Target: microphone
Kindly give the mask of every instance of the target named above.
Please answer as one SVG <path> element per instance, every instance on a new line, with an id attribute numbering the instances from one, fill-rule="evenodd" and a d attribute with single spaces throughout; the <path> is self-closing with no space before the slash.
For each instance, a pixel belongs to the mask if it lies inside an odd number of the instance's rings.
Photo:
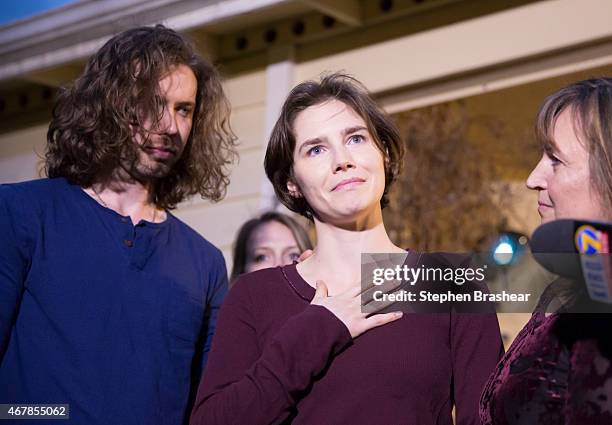
<path id="1" fill-rule="evenodd" d="M 612 303 L 612 266 L 609 255 L 610 251 L 609 237 L 612 233 L 612 223 L 565 219 L 546 223 L 538 227 L 532 237 L 530 244 L 533 255 L 537 262 L 552 273 L 577 281 L 585 282 L 592 300 Z"/>

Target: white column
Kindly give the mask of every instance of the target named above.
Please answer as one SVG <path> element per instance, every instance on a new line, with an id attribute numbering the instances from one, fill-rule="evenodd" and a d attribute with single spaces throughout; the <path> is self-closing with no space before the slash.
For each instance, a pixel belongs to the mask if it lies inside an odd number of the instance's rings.
<path id="1" fill-rule="evenodd" d="M 294 51 L 292 47 L 284 47 L 277 49 L 272 49 L 269 54 L 270 59 L 269 64 L 266 69 L 266 87 L 265 140 L 263 144 L 264 148 L 262 152 L 262 165 L 269 137 L 274 126 L 278 118 L 281 109 L 287 95 L 293 87 L 295 70 Z M 279 203 L 275 196 L 273 188 L 266 176 L 262 183 L 260 206 L 261 211 L 274 209 L 278 207 Z"/>

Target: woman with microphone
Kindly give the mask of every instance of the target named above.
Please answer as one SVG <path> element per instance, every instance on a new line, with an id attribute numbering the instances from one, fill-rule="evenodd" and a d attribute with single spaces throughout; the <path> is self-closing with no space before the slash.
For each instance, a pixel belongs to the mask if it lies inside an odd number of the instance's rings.
<path id="1" fill-rule="evenodd" d="M 481 399 L 481 422 L 486 425 L 540 424 L 612 424 L 612 315 L 584 312 L 599 307 L 589 299 L 584 287 L 561 278 L 551 284 L 544 292 L 530 320 L 516 338 L 486 386 Z M 527 180 L 527 187 L 538 192 L 538 210 L 543 224 L 558 219 L 571 219 L 597 221 L 612 221 L 612 78 L 601 78 L 575 83 L 551 95 L 542 106 L 536 120 L 536 137 L 542 144 L 544 153 Z M 566 301 L 558 310 L 551 312 L 552 301 L 561 294 Z"/>
<path id="2" fill-rule="evenodd" d="M 390 313 L 367 315 L 362 312 L 360 275 L 361 253 L 407 253 L 390 240 L 381 217 L 387 194 L 401 167 L 403 147 L 396 127 L 355 79 L 334 73 L 317 82 L 309 81 L 298 85 L 290 92 L 270 137 L 264 167 L 282 204 L 314 221 L 317 243 L 311 256 L 299 264 L 261 270 L 239 277 L 222 307 L 211 352 L 190 421 L 196 424 L 453 424 L 452 410 L 455 405 L 458 425 L 478 422 L 478 394 L 503 349 L 495 315 L 459 314 L 412 314 Z"/>

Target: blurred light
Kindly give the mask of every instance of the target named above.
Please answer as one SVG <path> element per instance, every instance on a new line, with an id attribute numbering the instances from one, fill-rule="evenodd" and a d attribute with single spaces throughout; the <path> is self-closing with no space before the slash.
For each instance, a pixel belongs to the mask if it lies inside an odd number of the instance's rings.
<path id="1" fill-rule="evenodd" d="M 494 249 L 493 253 L 493 257 L 495 261 L 498 265 L 506 265 L 511 264 L 514 253 L 514 249 L 509 242 L 500 242 Z"/>
<path id="2" fill-rule="evenodd" d="M 527 236 L 514 232 L 502 232 L 495 240 L 491 246 L 490 250 L 491 256 L 495 264 L 499 266 L 508 266 L 515 263 L 521 256 L 526 247 L 528 240 Z"/>

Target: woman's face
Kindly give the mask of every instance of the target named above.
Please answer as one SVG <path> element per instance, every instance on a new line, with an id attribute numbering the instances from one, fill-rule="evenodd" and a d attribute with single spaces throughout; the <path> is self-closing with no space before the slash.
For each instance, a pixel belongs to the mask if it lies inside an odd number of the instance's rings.
<path id="1" fill-rule="evenodd" d="M 293 181 L 288 182 L 288 188 L 290 192 L 304 197 L 319 219 L 325 222 L 349 223 L 380 209 L 380 203 L 385 187 L 385 174 L 383 157 L 367 128 L 363 119 L 351 108 L 340 101 L 334 99 L 309 107 L 296 115 L 293 128 L 296 143 L 293 159 Z"/>
<path id="2" fill-rule="evenodd" d="M 269 221 L 258 226 L 252 233 L 247 244 L 247 260 L 245 268 L 245 272 L 250 272 L 266 268 L 289 264 L 298 259 L 300 252 L 298 245 L 291 230 L 283 224 L 276 221 Z"/>
<path id="3" fill-rule="evenodd" d="M 531 173 L 527 180 L 527 185 L 530 189 L 538 191 L 538 211 L 543 223 L 553 220 L 567 218 L 591 220 L 606 220 L 606 215 L 600 198 L 591 184 L 589 166 L 588 162 L 589 158 L 588 152 L 578 139 L 575 133 L 570 110 L 566 110 L 559 115 L 553 133 L 556 148 L 543 154 L 542 158 Z"/>

